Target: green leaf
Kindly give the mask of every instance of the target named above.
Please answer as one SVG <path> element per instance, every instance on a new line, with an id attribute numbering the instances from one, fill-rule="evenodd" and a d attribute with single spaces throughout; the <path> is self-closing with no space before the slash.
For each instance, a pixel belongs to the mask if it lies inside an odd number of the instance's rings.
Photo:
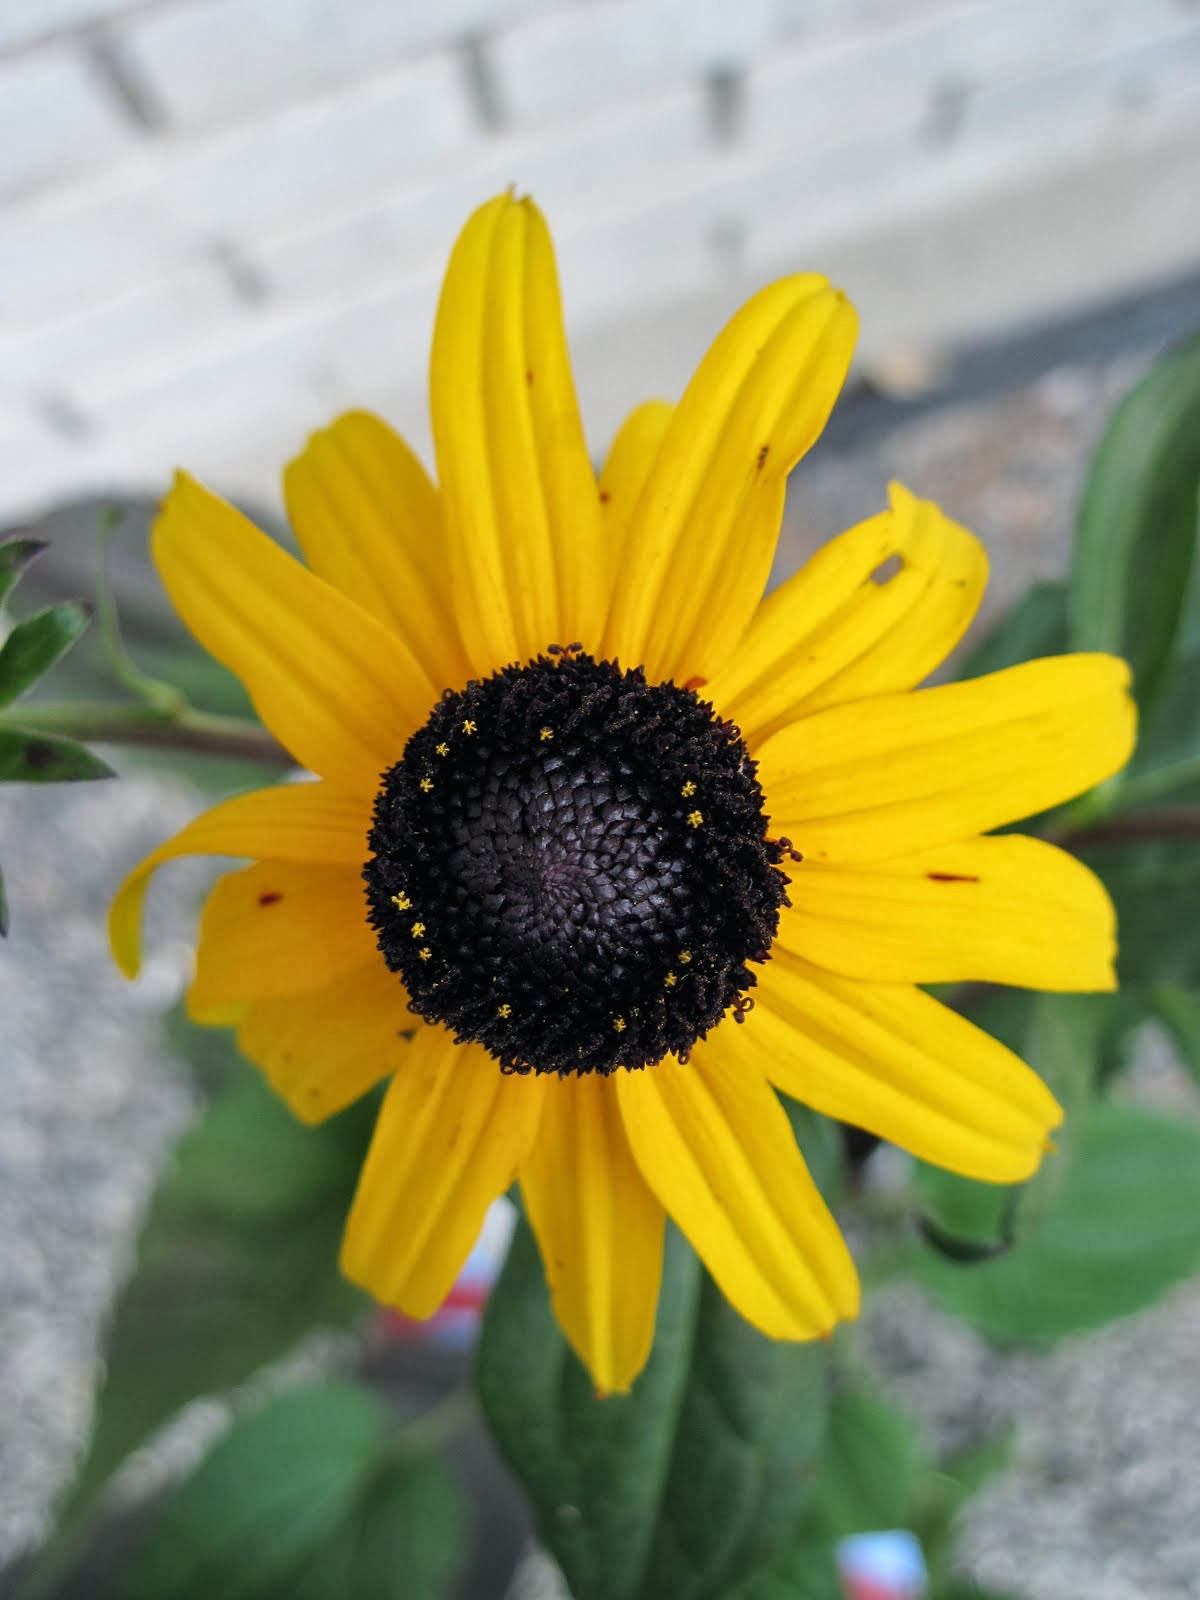
<path id="1" fill-rule="evenodd" d="M 947 1257 L 965 1262 L 982 1261 L 1014 1245 L 1055 1207 L 1069 1172 L 1074 1149 L 1095 1084 L 1102 1037 L 1124 1022 L 1117 996 L 1058 995 L 996 990 L 983 993 L 972 1007 L 972 1019 L 1019 1054 L 1044 1079 L 1064 1109 L 1064 1123 L 1054 1134 L 1056 1152 L 1027 1183 L 1015 1186 L 985 1184 L 918 1162 L 913 1185 L 928 1225 L 927 1238 Z"/>
<path id="2" fill-rule="evenodd" d="M 136 1271 L 117 1299 L 105 1349 L 105 1378 L 98 1397 L 89 1450 L 69 1494 L 68 1513 L 81 1507 L 122 1459 L 189 1400 L 237 1385 L 315 1328 L 346 1323 L 361 1314 L 365 1301 L 337 1272 L 338 1241 L 374 1119 L 374 1101 L 362 1102 L 318 1129 L 300 1125 L 255 1072 L 244 1068 L 232 1086 L 213 1103 L 178 1146 L 175 1164 L 159 1185 L 140 1239 Z"/>
<path id="3" fill-rule="evenodd" d="M 54 605 L 16 624 L 0 646 L 0 707 L 8 705 L 39 680 L 85 631 L 90 621 L 91 608 L 80 602 L 68 601 Z"/>
<path id="4" fill-rule="evenodd" d="M 0 782 L 42 783 L 92 780 L 114 776 L 112 769 L 83 746 L 75 742 L 6 724 L 0 726 Z"/>
<path id="5" fill-rule="evenodd" d="M 433 1458 L 387 1451 L 387 1423 L 376 1398 L 359 1384 L 333 1380 L 284 1394 L 237 1420 L 173 1497 L 133 1559 L 122 1592 L 125 1600 L 258 1600 L 331 1600 L 438 1600 L 458 1563 L 463 1534 L 456 1493 L 443 1468 Z"/>
<path id="6" fill-rule="evenodd" d="M 1066 648 L 1067 626 L 1067 593 L 1065 583 L 1038 582 L 1032 585 L 986 636 L 963 660 L 958 676 L 965 678 L 978 677 L 1036 657 L 1061 653 Z"/>
<path id="7" fill-rule="evenodd" d="M 562 1567 L 575 1600 L 724 1599 L 739 1582 L 764 1563 L 787 1533 L 814 1477 L 825 1410 L 826 1346 L 778 1343 L 764 1338 L 733 1312 L 680 1236 L 670 1230 L 654 1349 L 630 1395 L 597 1399 L 587 1374 L 568 1348 L 553 1318 L 534 1235 L 522 1222 L 487 1311 L 479 1355 L 478 1386 L 491 1431 L 534 1502 L 543 1539 Z"/>
<path id="8" fill-rule="evenodd" d="M 1151 1304 L 1170 1286 L 1200 1267 L 1200 1127 L 1129 1107 L 1102 1103 L 1094 1105 L 1081 1131 L 1077 1150 L 1056 1206 L 1012 1253 L 964 1271 L 928 1252 L 917 1264 L 918 1275 L 948 1308 L 968 1319 L 992 1340 L 1006 1344 L 1039 1343 L 1098 1326 Z"/>
<path id="9" fill-rule="evenodd" d="M 847 1535 L 912 1525 L 925 1461 L 913 1421 L 883 1396 L 859 1386 L 838 1391 L 831 1402 L 816 1492 L 769 1565 L 736 1592 L 736 1600 L 839 1600 L 843 1592 L 836 1573 L 835 1555 L 837 1542 Z"/>
<path id="10" fill-rule="evenodd" d="M 44 542 L 30 539 L 14 538 L 0 542 L 0 607 L 4 602 L 26 567 L 47 548 Z"/>
<path id="11" fill-rule="evenodd" d="M 1161 983 L 1154 986 L 1151 992 L 1151 1000 L 1157 1014 L 1170 1032 L 1180 1056 L 1194 1079 L 1200 1084 L 1200 994 L 1190 992 L 1172 983 Z"/>
<path id="12" fill-rule="evenodd" d="M 1153 805 L 1179 805 L 1200 803 L 1200 654 L 1191 654 L 1174 664 L 1160 695 L 1140 724 L 1137 748 L 1114 793 L 1114 807 L 1121 811 Z"/>
<path id="13" fill-rule="evenodd" d="M 1124 656 L 1132 666 L 1138 700 L 1144 709 L 1154 697 L 1171 657 L 1195 554 L 1200 473 L 1200 336 L 1195 336 L 1159 361 L 1118 407 L 1095 454 L 1081 503 L 1069 595 L 1070 647 L 1077 650 L 1105 650 Z"/>
<path id="14" fill-rule="evenodd" d="M 1083 860 L 1102 878 L 1116 906 L 1119 932 L 1118 971 L 1122 986 L 1171 982 L 1186 988 L 1200 988 L 1200 850 L 1190 838 L 1087 844 L 1079 852 Z"/>

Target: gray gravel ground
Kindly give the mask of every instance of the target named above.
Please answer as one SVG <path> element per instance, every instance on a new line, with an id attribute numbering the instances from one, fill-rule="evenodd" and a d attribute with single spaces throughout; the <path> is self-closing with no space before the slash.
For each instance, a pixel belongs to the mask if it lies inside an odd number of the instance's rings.
<path id="1" fill-rule="evenodd" d="M 0 789 L 0 855 L 9 885 L 14 930 L 0 952 L 0 1414 L 0 1564 L 40 1535 L 54 1494 L 85 1436 L 101 1319 L 127 1263 L 137 1222 L 170 1143 L 190 1114 L 190 1093 L 180 1069 L 164 1055 L 158 1016 L 178 991 L 189 962 L 189 907 L 202 878 L 185 866 L 153 901 L 148 973 L 138 988 L 126 986 L 108 962 L 103 911 L 124 869 L 198 807 L 183 784 L 142 776 L 116 783 L 36 793 Z M 891 1291 L 871 1319 L 867 1343 L 898 1394 L 920 1414 L 934 1437 L 952 1443 L 1008 1417 L 1018 1422 L 1016 1468 L 977 1502 L 961 1534 L 962 1564 L 980 1579 L 1033 1600 L 1190 1600 L 1200 1597 L 1200 1472 L 1194 1401 L 1200 1389 L 1200 1284 L 1139 1318 L 1065 1345 L 1046 1358 L 998 1356 L 910 1291 Z M 908 417 L 871 440 L 818 452 L 796 481 L 784 543 L 785 567 L 818 540 L 877 508 L 890 474 L 936 499 L 989 540 L 996 571 L 988 611 L 993 615 L 1033 576 L 1061 573 L 1082 463 L 1111 404 L 1144 358 L 1129 353 L 1100 362 L 1074 362 L 1004 392 Z"/>

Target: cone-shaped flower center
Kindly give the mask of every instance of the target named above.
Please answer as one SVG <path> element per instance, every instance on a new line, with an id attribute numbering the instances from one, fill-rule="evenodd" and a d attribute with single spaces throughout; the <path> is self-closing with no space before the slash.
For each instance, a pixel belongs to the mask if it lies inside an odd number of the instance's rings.
<path id="1" fill-rule="evenodd" d="M 689 689 L 647 683 L 643 673 L 566 650 L 446 694 L 383 778 L 364 867 L 372 923 L 388 967 L 402 975 L 418 1015 L 449 1026 L 458 1040 L 482 1043 L 508 1071 L 607 1072 L 685 1054 L 732 1007 L 739 1015 L 756 980 L 746 963 L 766 960 L 786 891 L 779 844 L 767 840 L 762 792 L 739 732 Z"/>

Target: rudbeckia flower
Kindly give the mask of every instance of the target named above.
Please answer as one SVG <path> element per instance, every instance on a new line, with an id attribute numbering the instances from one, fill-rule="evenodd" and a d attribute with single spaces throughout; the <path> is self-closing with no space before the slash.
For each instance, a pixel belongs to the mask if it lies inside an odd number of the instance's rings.
<path id="1" fill-rule="evenodd" d="M 1035 1170 L 1060 1111 L 1039 1078 L 1012 1053 L 917 986 L 973 979 L 1065 991 L 1112 987 L 1113 916 L 1104 891 L 1083 865 L 1046 842 L 991 830 L 1075 796 L 1125 762 L 1134 730 L 1125 665 L 1104 655 L 1068 655 L 913 693 L 967 629 L 986 582 L 984 549 L 931 504 L 894 485 L 886 510 L 836 539 L 764 600 L 789 472 L 823 428 L 849 367 L 857 320 L 843 296 L 818 275 L 786 277 L 757 293 L 720 334 L 677 405 L 646 403 L 628 417 L 597 480 L 585 444 L 567 355 L 552 244 L 532 203 L 502 195 L 472 216 L 452 252 L 435 325 L 430 386 L 438 486 L 382 420 L 353 412 L 316 435 L 285 471 L 285 497 L 304 565 L 191 477 L 179 475 L 153 530 L 153 555 L 174 605 L 200 642 L 243 680 L 264 723 L 313 780 L 242 795 L 217 805 L 140 863 L 113 903 L 110 932 L 119 966 L 136 974 L 140 909 L 151 872 L 169 858 L 203 852 L 253 861 L 219 879 L 202 912 L 190 1015 L 237 1028 L 239 1044 L 301 1118 L 316 1122 L 390 1080 L 345 1233 L 343 1270 L 382 1301 L 424 1318 L 442 1303 L 493 1199 L 518 1182 L 563 1331 L 603 1392 L 627 1389 L 651 1348 L 667 1215 L 675 1220 L 737 1311 L 771 1337 L 809 1340 L 857 1312 L 857 1275 L 839 1231 L 807 1172 L 776 1090 L 974 1179 L 1017 1182 Z"/>

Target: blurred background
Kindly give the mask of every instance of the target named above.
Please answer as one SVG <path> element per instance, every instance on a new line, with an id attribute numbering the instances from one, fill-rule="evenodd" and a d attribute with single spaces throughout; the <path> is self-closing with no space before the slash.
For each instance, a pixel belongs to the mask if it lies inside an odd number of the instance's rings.
<path id="1" fill-rule="evenodd" d="M 452 237 L 471 206 L 510 182 L 532 191 L 553 220 L 586 417 L 599 449 L 635 397 L 676 392 L 713 329 L 752 288 L 779 272 L 816 267 L 843 281 L 863 311 L 862 370 L 891 387 L 923 386 L 946 352 L 1150 290 L 1200 269 L 1200 12 L 1193 0 L 214 0 L 5 0 L 0 10 L 0 516 L 23 515 L 71 492 L 159 487 L 178 462 L 243 496 L 274 497 L 277 466 L 310 429 L 347 404 L 377 407 L 423 444 L 425 367 L 436 286 Z"/>
<path id="2" fill-rule="evenodd" d="M 473 205 L 511 182 L 538 198 L 553 227 L 585 421 L 598 458 L 626 409 L 651 394 L 676 395 L 719 325 L 752 290 L 782 271 L 822 270 L 846 286 L 862 312 L 861 352 L 846 401 L 793 487 L 778 569 L 783 575 L 819 540 L 878 508 L 894 475 L 985 536 L 995 565 L 985 622 L 1036 579 L 1062 575 L 1082 469 L 1112 406 L 1159 350 L 1200 322 L 1200 3 L 1180 0 L 0 0 L 0 532 L 28 529 L 54 543 L 19 591 L 22 611 L 53 595 L 90 593 L 100 516 L 115 501 L 127 532 L 114 567 L 122 614 L 138 660 L 185 683 L 201 703 L 234 710 L 230 685 L 204 676 L 169 617 L 138 536 L 177 464 L 277 522 L 279 469 L 312 429 L 350 405 L 379 409 L 426 453 L 425 376 L 437 287 L 453 237 Z M 184 867 L 154 905 L 147 977 L 131 990 L 108 964 L 102 917 L 124 869 L 202 806 L 198 777 L 122 756 L 122 784 L 0 793 L 0 843 L 13 919 L 0 975 L 0 1566 L 37 1537 L 86 1434 L 101 1330 L 155 1178 L 198 1093 L 164 1046 L 160 1015 L 186 981 L 200 872 Z M 935 1437 L 955 1443 L 1016 1422 L 1015 1470 L 971 1512 L 961 1546 L 970 1572 L 1037 1600 L 1195 1600 L 1200 1565 L 1200 1486 L 1193 1415 L 1200 1386 L 1200 1295 L 1194 1286 L 1136 1320 L 1065 1344 L 1048 1359 L 998 1353 L 908 1292 L 867 1330 L 871 1356 Z M 1160 1039 L 1145 1037 L 1138 1092 L 1193 1116 L 1198 1105 Z M 140 1478 L 152 1484 L 216 1425 L 206 1412 Z M 87 640 L 64 692 L 94 689 L 103 665 Z"/>

